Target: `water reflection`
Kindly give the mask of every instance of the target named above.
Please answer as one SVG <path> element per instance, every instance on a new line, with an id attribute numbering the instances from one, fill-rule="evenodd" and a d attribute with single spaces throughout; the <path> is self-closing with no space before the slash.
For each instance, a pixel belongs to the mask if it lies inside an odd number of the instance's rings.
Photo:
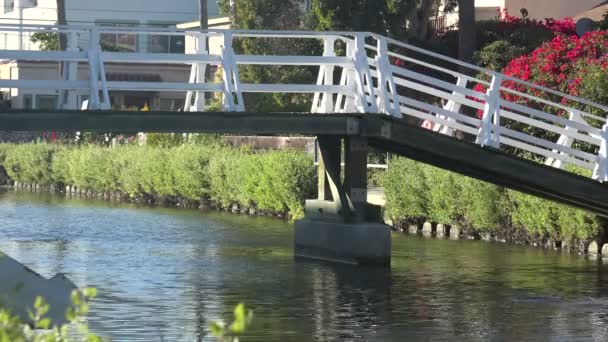
<path id="1" fill-rule="evenodd" d="M 465 241 L 459 242 L 432 240 L 395 235 L 393 243 L 393 263 L 391 269 L 361 268 L 292 260 L 292 225 L 277 220 L 183 210 L 153 209 L 91 201 L 70 200 L 39 194 L 1 193 L 0 198 L 0 249 L 47 276 L 65 271 L 78 285 L 98 286 L 100 297 L 94 302 L 89 320 L 92 329 L 117 341 L 208 341 L 206 326 L 211 319 L 229 316 L 234 305 L 245 299 L 255 310 L 255 324 L 243 341 L 334 341 L 343 340 L 388 341 L 442 340 L 485 341 L 489 340 L 522 341 L 552 340 L 557 341 L 603 341 L 608 339 L 608 266 L 598 262 L 538 249 Z"/>

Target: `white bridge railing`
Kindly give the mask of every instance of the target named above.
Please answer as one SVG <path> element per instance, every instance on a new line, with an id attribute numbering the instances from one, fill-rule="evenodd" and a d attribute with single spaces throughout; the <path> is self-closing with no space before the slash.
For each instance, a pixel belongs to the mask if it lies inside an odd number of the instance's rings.
<path id="1" fill-rule="evenodd" d="M 172 91 L 185 93 L 185 111 L 204 111 L 204 92 L 222 94 L 222 106 L 224 111 L 244 111 L 247 106 L 242 95 L 248 93 L 293 93 L 310 94 L 313 100 L 312 113 L 383 113 L 399 118 L 415 118 L 417 122 L 434 131 L 472 141 L 478 144 L 529 157 L 560 169 L 569 164 L 593 171 L 593 178 L 601 182 L 608 181 L 608 126 L 605 119 L 608 107 L 526 82 L 371 33 L 351 32 L 328 32 L 211 30 L 203 32 L 133 28 L 30 26 L 0 25 L 0 32 L 28 33 L 46 32 L 66 34 L 68 44 L 66 51 L 0 50 L 0 60 L 64 62 L 62 79 L 0 79 L 0 89 L 49 89 L 61 91 L 60 105 L 62 109 L 77 109 L 76 93 L 84 91 L 89 93 L 88 110 L 110 109 L 109 93 L 113 91 Z M 110 81 L 106 79 L 106 65 L 115 63 L 140 64 L 173 64 L 190 66 L 190 77 L 182 82 L 150 82 Z M 181 53 L 113 52 L 101 50 L 100 37 L 109 34 L 121 35 L 179 37 L 193 42 L 191 50 Z M 257 84 L 241 82 L 238 65 L 317 67 L 318 79 L 310 84 Z M 238 55 L 233 48 L 233 41 L 245 38 L 264 44 L 270 39 L 290 44 L 295 40 L 314 41 L 323 47 L 321 55 Z M 221 67 L 223 77 L 219 80 L 205 80 L 205 69 L 210 65 Z M 206 42 L 209 38 L 222 41 L 221 53 L 209 53 Z M 87 65 L 88 75 L 82 79 L 78 74 L 79 65 Z M 488 90 L 483 93 L 471 89 L 478 83 Z"/>

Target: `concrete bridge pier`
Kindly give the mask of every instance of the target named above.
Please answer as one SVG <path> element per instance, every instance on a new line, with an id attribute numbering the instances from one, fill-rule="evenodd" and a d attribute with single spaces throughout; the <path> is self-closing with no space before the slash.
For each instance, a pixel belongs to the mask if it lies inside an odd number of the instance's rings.
<path id="1" fill-rule="evenodd" d="M 381 207 L 367 203 L 367 157 L 369 149 L 366 138 L 351 136 L 344 138 L 337 136 L 319 136 L 318 198 L 306 201 L 305 218 L 296 222 L 295 231 L 294 253 L 296 257 L 322 260 L 360 265 L 390 265 L 391 247 L 391 232 L 389 227 L 382 223 Z M 344 151 L 344 173 L 342 176 L 341 157 Z"/>

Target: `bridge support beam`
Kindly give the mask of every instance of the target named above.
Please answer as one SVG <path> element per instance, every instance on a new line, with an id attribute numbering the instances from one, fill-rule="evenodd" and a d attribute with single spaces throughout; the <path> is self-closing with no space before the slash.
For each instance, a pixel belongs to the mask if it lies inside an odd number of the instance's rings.
<path id="1" fill-rule="evenodd" d="M 343 139 L 337 136 L 320 136 L 318 140 L 319 144 L 319 170 L 318 199 L 306 201 L 305 218 L 296 222 L 295 231 L 294 252 L 296 257 L 361 265 L 363 264 L 390 265 L 391 243 L 391 235 L 390 228 L 382 223 L 381 208 L 367 203 L 367 164 L 368 146 L 365 138 L 349 136 Z M 342 177 L 342 150 L 344 154 L 344 177 Z"/>

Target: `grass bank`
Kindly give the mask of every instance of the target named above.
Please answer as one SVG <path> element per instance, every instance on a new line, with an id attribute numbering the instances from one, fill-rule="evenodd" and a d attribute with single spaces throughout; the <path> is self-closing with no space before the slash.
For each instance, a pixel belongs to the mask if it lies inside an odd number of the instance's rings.
<path id="1" fill-rule="evenodd" d="M 36 184 L 42 187 L 64 189 L 68 186 L 81 192 L 102 196 L 112 196 L 155 203 L 189 203 L 194 206 L 200 203 L 229 208 L 236 205 L 241 209 L 252 208 L 259 212 L 277 213 L 297 218 L 303 216 L 303 207 L 305 198 L 312 198 L 315 187 L 315 171 L 312 159 L 306 153 L 294 151 L 275 151 L 256 153 L 247 149 L 238 149 L 218 145 L 184 144 L 172 147 L 154 146 L 121 146 L 110 148 L 93 145 L 77 146 L 43 144 L 0 144 L 0 163 L 12 181 L 23 184 Z"/>
<path id="2" fill-rule="evenodd" d="M 426 221 L 458 226 L 471 233 L 488 235 L 501 240 L 534 244 L 552 244 L 559 247 L 563 244 L 563 248 L 577 246 L 600 236 L 602 224 L 597 216 L 584 211 L 506 189 L 403 158 L 395 158 L 390 161 L 389 168 L 382 181 L 387 201 L 387 214 L 394 222 L 398 222 L 402 225 L 419 224 Z"/>

